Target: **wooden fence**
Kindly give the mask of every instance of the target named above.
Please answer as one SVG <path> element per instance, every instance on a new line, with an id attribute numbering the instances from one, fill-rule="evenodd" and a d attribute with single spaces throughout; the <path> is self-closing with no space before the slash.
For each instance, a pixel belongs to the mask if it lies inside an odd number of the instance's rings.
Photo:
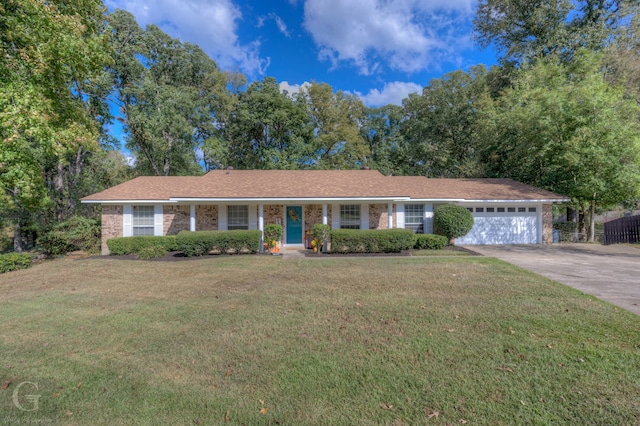
<path id="1" fill-rule="evenodd" d="M 640 215 L 625 217 L 604 223 L 604 244 L 606 245 L 620 243 L 640 243 Z"/>

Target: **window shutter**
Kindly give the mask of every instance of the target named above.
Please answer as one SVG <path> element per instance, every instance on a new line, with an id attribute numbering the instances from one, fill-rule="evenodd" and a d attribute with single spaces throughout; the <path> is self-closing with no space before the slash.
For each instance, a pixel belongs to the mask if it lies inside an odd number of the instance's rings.
<path id="1" fill-rule="evenodd" d="M 154 205 L 154 236 L 162 236 L 164 232 L 163 227 L 163 205 Z"/>
<path id="2" fill-rule="evenodd" d="M 340 205 L 338 204 L 332 204 L 332 211 L 331 216 L 332 220 L 331 227 L 333 229 L 340 229 Z"/>
<path id="3" fill-rule="evenodd" d="M 132 236 L 132 206 L 130 205 L 124 205 L 123 208 L 123 235 L 124 237 L 128 237 Z"/>
<path id="4" fill-rule="evenodd" d="M 218 208 L 218 230 L 224 230 L 226 231 L 228 226 L 227 223 L 227 206 L 225 205 L 219 205 Z"/>
<path id="5" fill-rule="evenodd" d="M 429 203 L 427 203 L 424 207 L 424 233 L 427 234 L 432 234 L 433 232 L 433 204 Z"/>
<path id="6" fill-rule="evenodd" d="M 397 228 L 405 229 L 405 209 L 404 203 L 398 203 L 396 206 L 396 214 Z"/>
<path id="7" fill-rule="evenodd" d="M 369 228 L 369 204 L 362 204 L 360 208 L 360 214 L 361 226 L 360 226 L 362 230 L 368 230 Z"/>
<path id="8" fill-rule="evenodd" d="M 248 208 L 248 229 L 250 230 L 254 230 L 258 229 L 257 224 L 258 217 L 257 216 L 257 206 L 253 205 L 249 205 Z"/>

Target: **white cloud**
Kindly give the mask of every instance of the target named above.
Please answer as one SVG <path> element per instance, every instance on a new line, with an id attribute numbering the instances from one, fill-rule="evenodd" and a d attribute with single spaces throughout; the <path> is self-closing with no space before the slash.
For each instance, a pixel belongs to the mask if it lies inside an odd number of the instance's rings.
<path id="1" fill-rule="evenodd" d="M 283 92 L 287 92 L 289 96 L 299 93 L 302 88 L 307 88 L 312 84 L 306 81 L 301 84 L 290 84 L 286 81 L 283 81 L 279 83 L 279 87 L 282 93 Z"/>
<path id="2" fill-rule="evenodd" d="M 131 12 L 136 18 L 140 26 L 144 28 L 147 24 L 155 24 L 168 34 L 183 41 L 197 44 L 218 63 L 221 68 L 228 70 L 237 67 L 249 75 L 263 74 L 268 64 L 268 59 L 261 58 L 259 54 L 260 44 L 257 40 L 247 44 L 241 44 L 238 38 L 238 21 L 242 19 L 242 12 L 229 0 L 106 0 L 105 4 L 110 9 L 120 8 Z"/>
<path id="3" fill-rule="evenodd" d="M 383 64 L 394 70 L 398 70 L 410 73 L 438 66 L 439 62 L 445 60 L 451 62 L 456 60 L 456 52 L 471 45 L 470 30 L 470 21 L 473 15 L 472 0 L 437 0 L 433 1 L 417 0 L 306 0 L 304 5 L 305 27 L 312 36 L 319 49 L 318 57 L 322 60 L 330 60 L 335 68 L 342 61 L 353 63 L 363 75 L 374 74 Z"/>
<path id="4" fill-rule="evenodd" d="M 368 94 L 364 95 L 356 91 L 356 93 L 368 107 L 376 107 L 390 104 L 401 105 L 403 99 L 407 98 L 410 93 L 422 93 L 423 87 L 417 83 L 396 81 L 394 82 L 386 83 L 381 90 L 375 89 L 371 89 Z"/>
<path id="5" fill-rule="evenodd" d="M 266 20 L 271 19 L 274 21 L 279 31 L 288 38 L 290 38 L 290 34 L 286 24 L 279 16 L 274 13 L 271 13 L 266 16 L 262 16 L 258 18 L 258 22 L 256 26 L 260 28 L 263 26 Z"/>

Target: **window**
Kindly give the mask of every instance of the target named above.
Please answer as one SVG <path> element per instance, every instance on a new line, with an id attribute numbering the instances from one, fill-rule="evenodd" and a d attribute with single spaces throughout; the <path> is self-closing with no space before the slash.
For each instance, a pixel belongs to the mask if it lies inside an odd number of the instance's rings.
<path id="1" fill-rule="evenodd" d="M 536 212 L 536 207 L 529 207 L 528 210 L 530 212 Z"/>
<path id="2" fill-rule="evenodd" d="M 360 229 L 360 205 L 340 205 L 340 229 Z"/>
<path id="3" fill-rule="evenodd" d="M 473 212 L 473 208 L 468 208 L 466 209 L 470 212 Z"/>
<path id="4" fill-rule="evenodd" d="M 424 204 L 406 204 L 405 207 L 405 228 L 411 229 L 416 233 L 420 234 L 424 233 Z"/>
<path id="5" fill-rule="evenodd" d="M 526 212 L 526 208 L 524 207 L 518 207 L 518 212 Z"/>
<path id="6" fill-rule="evenodd" d="M 497 210 L 498 213 L 503 213 L 505 212 L 505 208 L 503 207 L 498 207 Z"/>
<path id="7" fill-rule="evenodd" d="M 230 230 L 248 230 L 248 206 L 244 205 L 240 205 L 236 206 L 230 204 L 227 208 L 227 218 L 228 222 L 227 229 Z"/>
<path id="8" fill-rule="evenodd" d="M 516 211 L 515 207 L 508 207 L 507 210 L 509 212 L 514 212 Z"/>
<path id="9" fill-rule="evenodd" d="M 484 208 L 480 207 L 478 208 L 477 208 L 474 210 L 478 213 L 482 213 L 484 212 Z"/>
<path id="10" fill-rule="evenodd" d="M 133 206 L 132 213 L 132 236 L 154 236 L 154 206 Z"/>
<path id="11" fill-rule="evenodd" d="M 496 210 L 492 207 L 487 207 L 486 210 L 487 213 L 492 213 Z"/>

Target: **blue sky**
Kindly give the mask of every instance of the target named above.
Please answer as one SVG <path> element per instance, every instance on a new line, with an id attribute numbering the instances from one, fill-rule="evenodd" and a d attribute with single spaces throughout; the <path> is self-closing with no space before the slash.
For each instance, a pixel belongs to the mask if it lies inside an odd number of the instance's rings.
<path id="1" fill-rule="evenodd" d="M 479 51 L 472 41 L 471 29 L 476 0 L 172 0 L 105 0 L 110 11 L 116 8 L 128 10 L 135 15 L 140 25 L 156 24 L 171 36 L 200 45 L 225 71 L 239 70 L 247 75 L 249 81 L 259 80 L 266 76 L 274 76 L 285 90 L 293 92 L 306 82 L 326 82 L 335 89 L 361 96 L 366 106 L 380 106 L 391 103 L 398 104 L 411 92 L 419 92 L 430 80 L 457 69 L 465 69 L 480 63 L 491 65 L 496 62 L 495 51 Z"/>

